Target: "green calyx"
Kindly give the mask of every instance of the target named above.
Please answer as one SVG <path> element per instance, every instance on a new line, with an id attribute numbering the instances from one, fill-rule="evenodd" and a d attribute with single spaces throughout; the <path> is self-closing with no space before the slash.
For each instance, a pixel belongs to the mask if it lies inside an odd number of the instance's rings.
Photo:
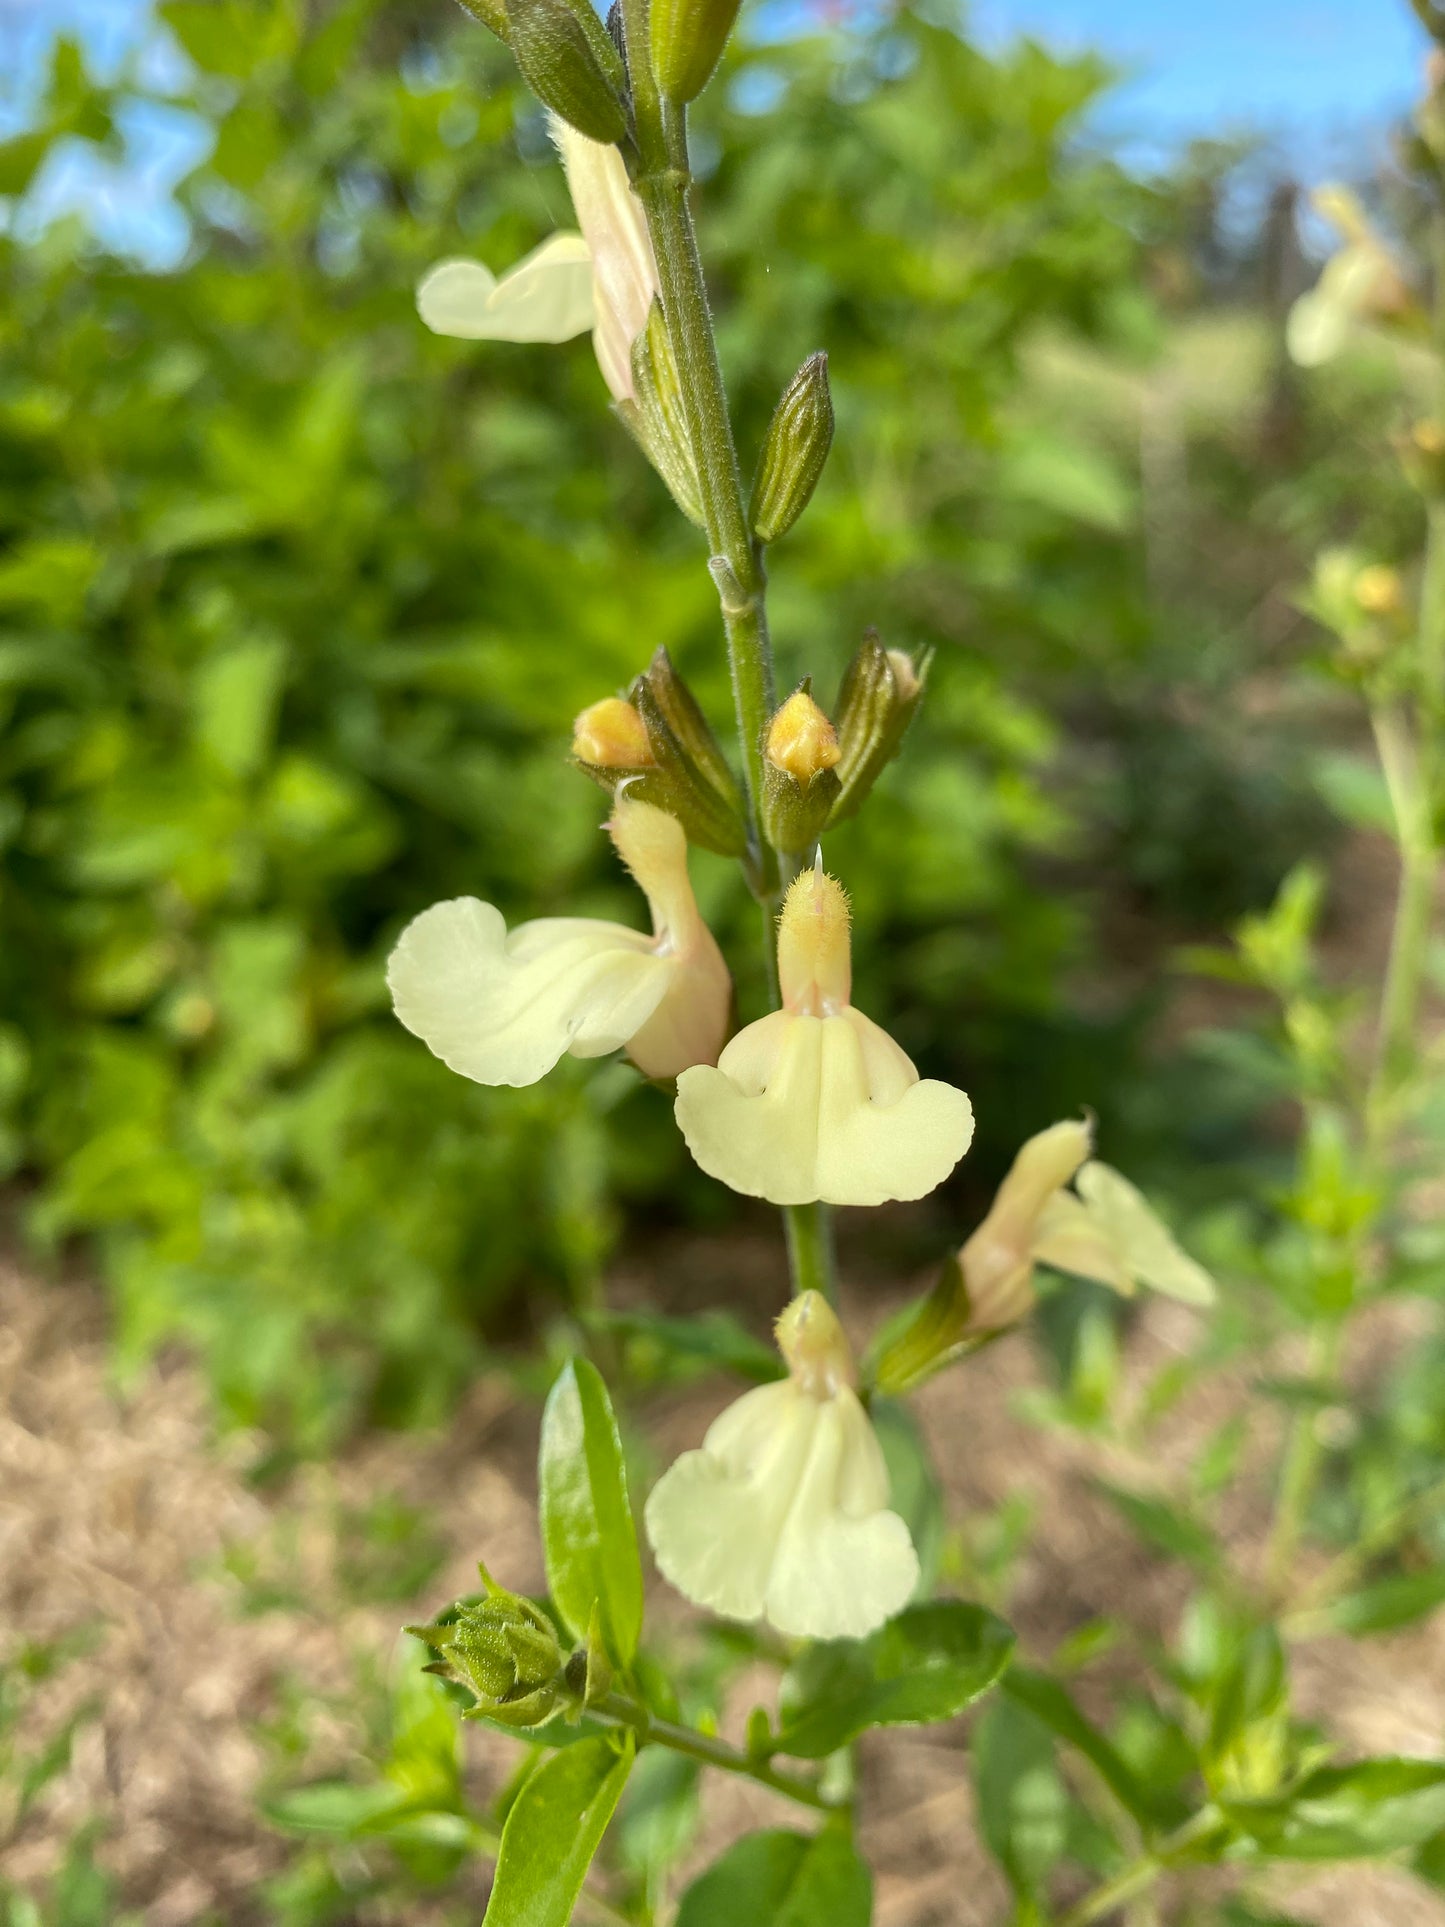
<path id="1" fill-rule="evenodd" d="M 750 512 L 752 530 L 758 542 L 772 543 L 788 532 L 801 515 L 816 488 L 832 444 L 834 421 L 826 354 L 816 353 L 804 362 L 780 398 L 766 434 L 753 489 Z"/>
<path id="2" fill-rule="evenodd" d="M 565 1677 L 566 1661 L 553 1623 L 534 1603 L 495 1585 L 483 1566 L 481 1574 L 486 1593 L 482 1600 L 463 1604 L 450 1621 L 407 1628 L 438 1656 L 430 1670 L 468 1688 L 478 1700 L 472 1715 L 523 1728 L 541 1724 L 573 1701 Z"/>
<path id="3" fill-rule="evenodd" d="M 740 0 L 653 0 L 650 10 L 653 69 L 661 94 L 678 105 L 688 103 L 700 93 L 714 72 L 737 17 Z"/>

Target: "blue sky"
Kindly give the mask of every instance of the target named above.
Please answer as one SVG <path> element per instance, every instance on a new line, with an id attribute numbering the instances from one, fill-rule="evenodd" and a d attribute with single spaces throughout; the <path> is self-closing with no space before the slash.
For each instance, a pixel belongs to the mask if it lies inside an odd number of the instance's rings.
<path id="1" fill-rule="evenodd" d="M 1063 50 L 1099 49 L 1124 75 L 1100 116 L 1099 130 L 1140 164 L 1153 164 L 1191 135 L 1253 131 L 1270 134 L 1295 172 L 1306 180 L 1367 167 L 1385 152 L 1389 125 L 1405 110 L 1418 86 L 1425 41 L 1404 0 L 1194 0 L 1193 5 L 1149 0 L 972 0 L 973 29 L 984 44 L 997 45 L 1025 32 Z M 130 130 L 135 167 L 119 177 L 96 167 L 83 151 L 72 154 L 40 184 L 47 213 L 84 203 L 112 240 L 127 241 L 161 260 L 184 247 L 184 231 L 167 209 L 169 184 L 195 151 L 184 127 L 154 116 Z M 79 31 L 102 68 L 134 42 L 147 0 L 0 0 L 0 77 L 20 87 L 56 31 Z M 782 0 L 782 11 L 792 14 L 809 0 Z M 4 121 L 4 86 L 0 84 L 0 127 Z"/>

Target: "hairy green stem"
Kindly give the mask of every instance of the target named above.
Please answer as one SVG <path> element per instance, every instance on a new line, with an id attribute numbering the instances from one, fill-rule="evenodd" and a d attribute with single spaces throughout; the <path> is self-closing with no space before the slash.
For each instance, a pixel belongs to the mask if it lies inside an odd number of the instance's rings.
<path id="1" fill-rule="evenodd" d="M 588 1717 L 606 1725 L 635 1732 L 639 1746 L 656 1743 L 705 1765 L 746 1777 L 802 1805 L 823 1812 L 843 1810 L 839 1803 L 826 1797 L 812 1781 L 778 1770 L 713 1736 L 654 1716 L 643 1706 L 615 1692 L 588 1711 Z"/>
<path id="2" fill-rule="evenodd" d="M 647 0 L 622 0 L 639 160 L 635 183 L 646 217 L 658 265 L 664 315 L 677 365 L 711 554 L 709 567 L 717 587 L 727 644 L 737 726 L 742 751 L 754 858 L 753 886 L 763 903 L 763 941 L 771 1004 L 778 1005 L 778 986 L 772 910 L 788 867 L 768 845 L 759 822 L 765 732 L 776 703 L 773 661 L 766 617 L 766 580 L 761 547 L 752 534 L 691 207 L 692 182 L 685 110 L 661 99 L 651 70 Z M 827 1206 L 818 1203 L 783 1208 L 793 1292 L 815 1289 L 836 1300 L 831 1215 Z"/>
<path id="3" fill-rule="evenodd" d="M 1097 1888 L 1061 1917 L 1056 1927 L 1088 1927 L 1102 1921 L 1155 1884 L 1162 1874 L 1187 1859 L 1227 1827 L 1218 1810 L 1207 1806 L 1154 1847 Z"/>

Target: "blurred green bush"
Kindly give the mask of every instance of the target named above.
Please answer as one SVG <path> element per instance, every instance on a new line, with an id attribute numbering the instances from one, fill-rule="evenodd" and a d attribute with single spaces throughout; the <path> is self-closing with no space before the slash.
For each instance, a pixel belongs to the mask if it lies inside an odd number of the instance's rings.
<path id="1" fill-rule="evenodd" d="M 668 645 L 721 720 L 728 712 L 711 589 L 696 542 L 608 411 L 590 351 L 473 347 L 428 336 L 410 291 L 439 255 L 472 251 L 500 268 L 571 217 L 542 123 L 483 33 L 444 5 L 168 0 L 154 33 L 180 45 L 182 78 L 143 58 L 102 86 L 64 39 L 30 130 L 0 147 L 0 194 L 22 197 L 52 154 L 79 139 L 117 156 L 137 112 L 190 115 L 215 137 L 176 192 L 192 238 L 179 267 L 153 270 L 107 253 L 76 219 L 0 233 L 0 1110 L 5 1167 L 30 1178 L 29 1228 L 49 1244 L 90 1234 L 113 1291 L 122 1363 L 180 1337 L 204 1355 L 228 1416 L 319 1448 L 359 1418 L 416 1419 L 440 1410 L 474 1368 L 486 1317 L 519 1293 L 584 1293 L 617 1232 L 617 1206 L 671 1198 L 690 1183 L 661 1104 L 623 1070 L 493 1094 L 445 1072 L 386 1013 L 381 964 L 400 923 L 437 897 L 475 891 L 516 915 L 636 912 L 597 835 L 601 798 L 563 768 L 570 716 Z M 980 1167 L 1120 1068 L 1138 1019 L 1128 992 L 1086 1023 L 1060 997 L 1061 976 L 1096 954 L 1102 907 L 1076 865 L 1110 860 L 1133 813 L 1152 826 L 1139 892 L 1211 926 L 1265 895 L 1314 830 L 1277 745 L 1261 802 L 1246 732 L 1193 732 L 1180 721 L 1178 689 L 1236 674 L 1259 570 L 1211 580 L 1152 513 L 1139 427 L 1173 338 L 1147 273 L 1179 210 L 1080 139 L 1105 73 L 1028 47 L 986 58 L 948 27 L 904 11 L 883 26 L 744 51 L 703 105 L 704 219 L 731 378 L 754 431 L 806 352 L 830 349 L 840 437 L 816 503 L 776 560 L 775 609 L 784 666 L 804 640 L 842 665 L 866 622 L 897 646 L 940 651 L 917 749 L 831 855 L 859 905 L 865 995 L 928 1066 L 985 1094 Z M 1268 322 L 1244 320 L 1225 437 L 1244 435 L 1270 369 Z M 1200 883 L 1192 833 L 1244 784 L 1248 851 L 1217 835 Z M 753 925 L 723 865 L 695 859 L 705 902 L 720 924 Z M 1192 586 L 1161 618 L 1157 570 Z M 1227 545 L 1253 502 L 1230 499 L 1217 540 Z M 1174 706 L 1170 756 L 1151 721 Z"/>

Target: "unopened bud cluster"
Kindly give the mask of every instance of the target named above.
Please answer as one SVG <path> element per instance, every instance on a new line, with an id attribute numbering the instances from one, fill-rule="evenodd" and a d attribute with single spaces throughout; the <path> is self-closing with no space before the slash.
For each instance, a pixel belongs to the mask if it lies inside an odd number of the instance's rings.
<path id="1" fill-rule="evenodd" d="M 565 1658 L 553 1622 L 533 1603 L 496 1585 L 482 1567 L 485 1597 L 461 1606 L 451 1621 L 407 1628 L 438 1656 L 429 1669 L 469 1689 L 477 1698 L 473 1715 L 520 1728 L 538 1726 L 581 1697 L 568 1687 Z"/>

